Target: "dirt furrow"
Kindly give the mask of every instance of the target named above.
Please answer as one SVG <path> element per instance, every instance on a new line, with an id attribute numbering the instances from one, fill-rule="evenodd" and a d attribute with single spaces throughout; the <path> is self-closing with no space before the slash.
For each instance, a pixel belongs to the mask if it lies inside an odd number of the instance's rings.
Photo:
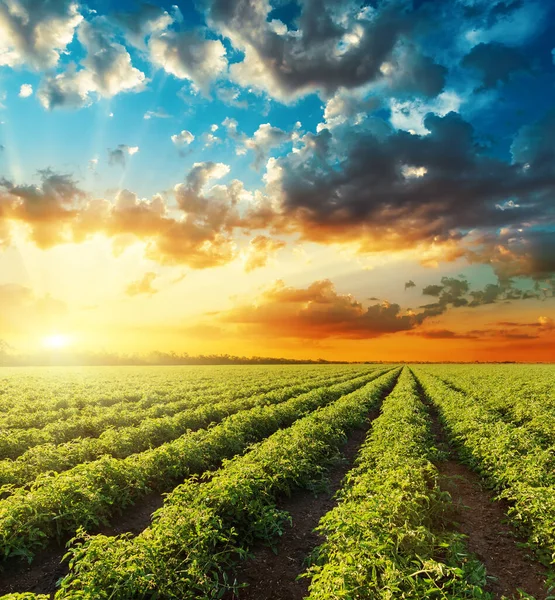
<path id="1" fill-rule="evenodd" d="M 248 587 L 240 588 L 236 594 L 229 592 L 222 598 L 225 600 L 300 600 L 308 595 L 309 579 L 296 579 L 306 568 L 306 560 L 311 551 L 325 539 L 314 531 L 322 516 L 331 510 L 338 502 L 333 498 L 340 486 L 345 475 L 352 467 L 358 451 L 365 438 L 373 419 L 378 416 L 380 410 L 376 409 L 371 413 L 366 427 L 353 431 L 342 450 L 343 461 L 330 470 L 328 490 L 317 495 L 309 491 L 301 490 L 279 503 L 278 508 L 286 511 L 291 515 L 292 525 L 287 527 L 274 551 L 267 546 L 259 546 L 253 549 L 254 556 L 242 563 L 237 573 L 237 582 Z"/>
<path id="2" fill-rule="evenodd" d="M 424 393 L 420 390 L 422 400 L 428 408 L 432 423 L 432 428 L 438 448 L 444 451 L 447 458 L 435 464 L 440 474 L 440 486 L 451 494 L 454 506 L 454 526 L 467 537 L 466 544 L 469 551 L 476 555 L 486 568 L 488 580 L 487 589 L 498 600 L 503 597 L 513 599 L 521 598 L 519 591 L 525 592 L 538 600 L 546 600 L 544 569 L 519 543 L 524 542 L 507 521 L 507 503 L 493 500 L 493 493 L 485 489 L 479 476 L 458 460 L 456 451 L 450 443 L 440 420 L 436 407 L 428 401 Z"/>

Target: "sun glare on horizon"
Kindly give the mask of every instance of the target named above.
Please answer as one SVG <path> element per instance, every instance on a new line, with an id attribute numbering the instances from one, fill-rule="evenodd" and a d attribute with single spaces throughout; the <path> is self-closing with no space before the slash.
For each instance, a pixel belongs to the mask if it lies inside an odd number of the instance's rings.
<path id="1" fill-rule="evenodd" d="M 67 335 L 63 334 L 55 333 L 44 337 L 42 341 L 44 347 L 48 349 L 53 349 L 55 350 L 64 349 L 71 345 L 72 341 L 71 337 Z"/>

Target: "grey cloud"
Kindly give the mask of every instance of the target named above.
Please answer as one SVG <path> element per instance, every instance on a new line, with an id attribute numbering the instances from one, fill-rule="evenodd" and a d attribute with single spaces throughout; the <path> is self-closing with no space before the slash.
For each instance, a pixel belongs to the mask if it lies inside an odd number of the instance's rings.
<path id="1" fill-rule="evenodd" d="M 554 222 L 555 206 L 552 199 L 555 190 L 555 151 L 540 131 L 555 130 L 555 117 L 549 116 L 541 123 L 523 130 L 513 145 L 514 162 L 509 162 L 489 154 L 478 142 L 472 126 L 454 112 L 442 117 L 428 114 L 424 121 L 430 135 L 416 135 L 371 123 L 356 131 L 346 126 L 304 136 L 297 151 L 275 160 L 267 174 L 267 194 L 278 207 L 266 222 L 278 230 L 298 231 L 306 239 L 325 242 L 335 241 L 356 242 L 362 251 L 413 248 L 421 244 L 444 244 L 443 260 L 470 254 L 469 245 L 489 244 L 490 231 L 521 227 L 530 222 L 547 225 Z M 551 267 L 551 260 L 537 256 L 536 265 L 542 272 Z M 547 233 L 542 240 L 536 236 L 536 246 L 541 245 L 548 252 L 552 243 Z M 511 210 L 499 210 L 498 205 L 514 199 Z M 529 227 L 518 236 L 533 236 Z M 251 217 L 256 221 L 256 210 Z"/>
<path id="2" fill-rule="evenodd" d="M 139 149 L 138 147 L 132 147 L 125 144 L 120 144 L 114 149 L 108 149 L 108 161 L 110 165 L 118 165 L 122 167 L 126 167 L 127 156 L 135 154 Z"/>
<path id="3" fill-rule="evenodd" d="M 117 12 L 111 18 L 114 22 L 122 28 L 129 43 L 139 48 L 145 48 L 145 38 L 156 32 L 166 29 L 175 19 L 175 15 L 171 15 L 161 7 L 142 1 L 134 12 Z"/>
<path id="4" fill-rule="evenodd" d="M 479 72 L 484 89 L 495 87 L 499 82 L 506 83 L 514 72 L 527 70 L 531 67 L 529 61 L 522 52 L 517 49 L 497 43 L 482 43 L 477 45 L 466 55 L 462 61 L 462 66 L 473 69 Z"/>
<path id="5" fill-rule="evenodd" d="M 231 66 L 231 76 L 242 85 L 253 85 L 283 100 L 288 100 L 297 95 L 318 90 L 329 96 L 340 87 L 355 87 L 383 76 L 379 68 L 389 58 L 401 36 L 410 30 L 411 24 L 400 2 L 393 2 L 376 12 L 371 18 L 367 18 L 356 2 L 339 3 L 329 0 L 304 0 L 301 4 L 301 13 L 296 31 L 278 32 L 267 19 L 270 8 L 269 3 L 249 0 L 206 0 L 208 23 L 229 38 L 235 47 L 245 52 L 244 60 Z"/>
<path id="6" fill-rule="evenodd" d="M 433 284 L 435 285 L 429 285 L 424 288 L 422 294 L 437 297 L 439 296 L 443 289 L 443 285 L 437 285 Z"/>
<path id="7" fill-rule="evenodd" d="M 393 54 L 391 66 L 392 72 L 387 78 L 390 92 L 398 96 L 419 94 L 429 97 L 433 97 L 440 93 L 444 88 L 447 69 L 443 66 L 436 64 L 431 57 L 423 55 L 413 44 L 404 43 Z"/>

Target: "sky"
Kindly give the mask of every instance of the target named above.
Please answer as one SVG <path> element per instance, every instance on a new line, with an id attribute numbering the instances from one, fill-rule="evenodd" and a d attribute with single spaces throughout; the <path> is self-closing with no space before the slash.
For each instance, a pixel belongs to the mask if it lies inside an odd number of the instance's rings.
<path id="1" fill-rule="evenodd" d="M 153 351 L 360 360 L 553 361 L 555 349 L 555 6 L 548 0 L 374 0 L 202 0 L 178 2 L 0 0 L 0 340 L 14 352 L 59 351 L 145 353 Z"/>

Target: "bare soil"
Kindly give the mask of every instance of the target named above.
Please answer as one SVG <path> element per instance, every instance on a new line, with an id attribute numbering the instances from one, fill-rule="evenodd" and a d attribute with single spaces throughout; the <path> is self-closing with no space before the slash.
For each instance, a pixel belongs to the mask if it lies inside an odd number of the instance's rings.
<path id="1" fill-rule="evenodd" d="M 334 507 L 337 503 L 334 496 L 347 472 L 352 468 L 354 460 L 370 426 L 370 420 L 365 428 L 356 430 L 352 433 L 342 451 L 345 460 L 330 470 L 328 492 L 316 496 L 310 492 L 301 490 L 279 503 L 278 507 L 290 513 L 293 525 L 285 531 L 277 545 L 276 552 L 265 546 L 259 546 L 253 549 L 254 556 L 241 564 L 237 573 L 237 582 L 249 586 L 238 590 L 237 595 L 229 591 L 222 600 L 300 600 L 308 595 L 309 579 L 296 579 L 306 568 L 306 559 L 310 552 L 325 540 L 322 536 L 314 532 L 314 528 L 318 525 L 320 518 Z M 371 418 L 378 416 L 378 410 L 372 413 Z"/>
<path id="2" fill-rule="evenodd" d="M 479 476 L 462 463 L 456 460 L 456 455 L 439 420 L 436 408 L 423 398 L 428 407 L 432 421 L 432 428 L 439 448 L 446 451 L 449 458 L 436 464 L 440 474 L 440 486 L 451 494 L 455 508 L 454 519 L 456 528 L 467 537 L 466 546 L 486 567 L 488 582 L 486 588 L 497 600 L 503 597 L 513 599 L 520 598 L 519 589 L 539 600 L 545 600 L 547 596 L 545 578 L 545 568 L 518 544 L 524 542 L 508 522 L 508 503 L 494 500 L 491 492 L 485 488 Z"/>

